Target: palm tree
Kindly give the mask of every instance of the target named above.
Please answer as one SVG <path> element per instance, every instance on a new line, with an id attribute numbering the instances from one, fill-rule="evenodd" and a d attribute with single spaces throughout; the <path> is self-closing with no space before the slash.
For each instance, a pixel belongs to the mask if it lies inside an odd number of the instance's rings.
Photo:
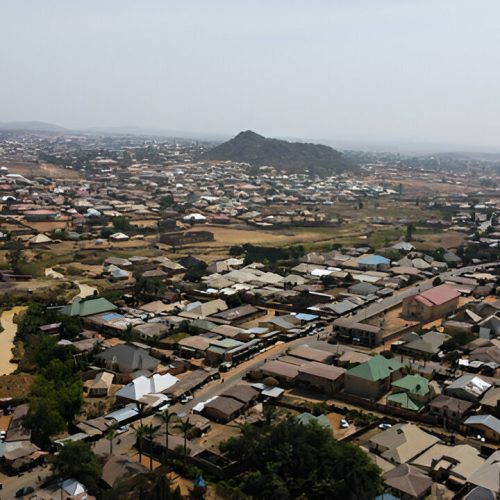
<path id="1" fill-rule="evenodd" d="M 118 433 L 117 433 L 116 429 L 112 428 L 110 428 L 107 433 L 105 437 L 110 443 L 110 449 L 109 454 L 111 455 L 113 451 L 113 441 L 115 437 L 116 437 Z"/>
<path id="2" fill-rule="evenodd" d="M 177 419 L 177 414 L 174 412 L 170 413 L 167 408 L 165 411 L 158 414 L 158 416 L 162 423 L 165 427 L 165 464 L 164 462 L 165 467 L 168 467 L 169 442 L 169 426 L 172 420 Z"/>
<path id="3" fill-rule="evenodd" d="M 147 431 L 147 430 L 146 426 L 142 425 L 133 428 L 134 431 L 136 436 L 136 443 L 139 455 L 139 463 L 141 463 L 142 453 L 142 441 L 146 435 Z"/>
<path id="4" fill-rule="evenodd" d="M 150 469 L 152 472 L 153 468 L 153 464 L 152 466 L 153 458 L 153 451 L 154 439 L 156 436 L 158 432 L 160 426 L 155 426 L 151 424 L 149 424 L 144 426 L 146 430 L 145 431 L 145 436 L 148 441 L 149 441 Z"/>
<path id="5" fill-rule="evenodd" d="M 195 425 L 191 424 L 189 418 L 185 420 L 180 422 L 177 426 L 182 432 L 183 433 L 184 441 L 183 453 L 184 457 L 184 462 L 186 462 L 187 456 L 187 437 L 189 432 L 194 426 Z"/>

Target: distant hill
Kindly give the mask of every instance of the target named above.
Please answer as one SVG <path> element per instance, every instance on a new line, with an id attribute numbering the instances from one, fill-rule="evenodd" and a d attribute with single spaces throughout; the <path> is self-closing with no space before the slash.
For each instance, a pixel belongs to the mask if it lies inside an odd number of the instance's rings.
<path id="1" fill-rule="evenodd" d="M 326 175 L 352 168 L 350 162 L 343 157 L 341 153 L 328 146 L 318 144 L 290 142 L 277 139 L 267 138 L 251 131 L 246 131 L 240 133 L 232 139 L 215 147 L 204 154 L 203 158 L 211 160 L 228 160 L 248 163 L 253 166 L 272 166 L 293 173 L 301 173 L 308 169 L 311 174 Z"/>
<path id="2" fill-rule="evenodd" d="M 0 122 L 0 130 L 24 131 L 50 132 L 67 132 L 67 129 L 58 125 L 53 124 L 44 122 L 36 121 L 29 121 L 27 122 L 17 121 L 15 122 Z"/>

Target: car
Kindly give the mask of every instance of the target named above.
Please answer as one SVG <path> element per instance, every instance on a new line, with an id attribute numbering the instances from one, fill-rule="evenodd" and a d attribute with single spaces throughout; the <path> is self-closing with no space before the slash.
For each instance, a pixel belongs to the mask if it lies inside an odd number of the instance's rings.
<path id="1" fill-rule="evenodd" d="M 347 420 L 346 419 L 342 419 L 340 422 L 340 428 L 345 429 L 349 427 L 349 424 Z"/>
<path id="2" fill-rule="evenodd" d="M 129 426 L 130 425 L 126 424 L 117 428 L 117 434 L 121 434 L 128 431 L 129 430 Z"/>
<path id="3" fill-rule="evenodd" d="M 189 395 L 187 396 L 183 396 L 185 397 L 181 398 L 180 402 L 183 404 L 187 403 L 193 399 L 193 396 Z"/>
<path id="4" fill-rule="evenodd" d="M 383 423 L 379 424 L 378 428 L 382 430 L 386 430 L 392 427 L 392 425 L 388 423 Z"/>
<path id="5" fill-rule="evenodd" d="M 29 486 L 21 488 L 15 492 L 15 498 L 21 498 L 34 492 L 35 491 L 33 487 Z"/>

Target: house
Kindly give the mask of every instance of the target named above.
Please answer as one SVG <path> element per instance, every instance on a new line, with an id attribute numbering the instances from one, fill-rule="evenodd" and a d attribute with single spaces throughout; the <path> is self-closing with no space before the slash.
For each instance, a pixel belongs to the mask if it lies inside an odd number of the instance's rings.
<path id="1" fill-rule="evenodd" d="M 220 299 L 216 299 L 211 301 L 202 303 L 198 301 L 186 305 L 184 309 L 178 315 L 185 318 L 196 319 L 202 319 L 228 309 L 227 303 Z"/>
<path id="2" fill-rule="evenodd" d="M 151 372 L 155 371 L 159 364 L 159 360 L 151 356 L 146 349 L 129 344 L 120 344 L 107 349 L 96 356 L 96 359 L 108 370 L 114 373 L 120 381 L 126 381 L 134 378 L 134 372 L 142 371 Z"/>
<path id="3" fill-rule="evenodd" d="M 378 399 L 389 390 L 390 384 L 401 376 L 402 365 L 396 359 L 388 359 L 380 355 L 373 357 L 369 360 L 350 369 L 345 373 L 344 384 L 344 389 L 346 393 L 369 399 Z"/>
<path id="4" fill-rule="evenodd" d="M 149 322 L 147 323 L 142 323 L 133 327 L 132 331 L 144 339 L 149 340 L 157 340 L 162 338 L 166 336 L 170 330 L 168 325 L 166 323 L 154 322 Z"/>
<path id="5" fill-rule="evenodd" d="M 204 335 L 196 335 L 182 339 L 177 342 L 177 346 L 179 350 L 179 355 L 188 359 L 193 357 L 194 358 L 199 358 L 204 357 L 206 351 L 210 345 L 210 343 L 213 339 Z"/>
<path id="6" fill-rule="evenodd" d="M 92 382 L 89 388 L 89 397 L 107 397 L 112 384 L 114 378 L 114 374 L 107 372 L 102 372 L 98 373 Z"/>
<path id="7" fill-rule="evenodd" d="M 102 297 L 94 299 L 82 299 L 78 297 L 73 300 L 72 304 L 62 307 L 60 311 L 63 314 L 70 316 L 74 316 L 83 317 L 100 314 L 106 312 L 116 311 L 117 307 L 109 301 Z"/>
<path id="8" fill-rule="evenodd" d="M 493 492 L 497 495 L 500 490 L 500 450 L 497 450 L 491 455 L 485 461 L 469 478 L 468 482 L 469 484 L 484 488 Z"/>
<path id="9" fill-rule="evenodd" d="M 155 373 L 150 377 L 140 376 L 134 379 L 129 383 L 121 388 L 116 394 L 117 399 L 127 402 L 142 402 L 154 406 L 166 400 L 166 397 L 159 397 L 160 394 L 173 387 L 178 381 L 176 377 L 168 373 L 164 374 Z"/>
<path id="10" fill-rule="evenodd" d="M 330 365 L 314 361 L 298 366 L 298 373 L 295 380 L 297 384 L 320 391 L 327 394 L 332 394 L 342 389 L 344 379 L 345 369 Z"/>
<path id="11" fill-rule="evenodd" d="M 376 453 L 386 460 L 394 464 L 402 464 L 410 461 L 440 441 L 438 438 L 422 430 L 416 425 L 408 423 L 402 423 L 394 425 L 388 429 L 377 434 L 371 438 L 368 444 L 371 451 Z"/>
<path id="12" fill-rule="evenodd" d="M 382 343 L 382 329 L 376 326 L 357 322 L 343 318 L 339 318 L 332 323 L 340 340 L 354 344 L 358 344 L 370 347 L 376 347 Z"/>
<path id="13" fill-rule="evenodd" d="M 444 317 L 452 313 L 457 309 L 459 300 L 460 294 L 456 289 L 449 285 L 443 284 L 420 293 L 403 299 L 402 315 L 407 318 L 414 319 L 427 322 L 436 319 Z"/>
<path id="14" fill-rule="evenodd" d="M 486 392 L 480 401 L 481 406 L 483 410 L 488 413 L 493 413 L 498 411 L 500 407 L 500 387 L 493 387 Z"/>
<path id="15" fill-rule="evenodd" d="M 391 383 L 392 392 L 387 398 L 387 403 L 407 410 L 419 412 L 424 408 L 427 402 L 433 394 L 427 379 L 419 375 L 407 375 Z"/>
<path id="16" fill-rule="evenodd" d="M 133 460 L 124 455 L 117 455 L 113 454 L 108 457 L 103 466 L 102 473 L 102 479 L 109 488 L 113 488 L 121 479 L 129 479 L 137 475 L 148 473 L 148 469 L 144 466 L 135 460 Z"/>
<path id="17" fill-rule="evenodd" d="M 222 311 L 215 314 L 211 315 L 210 319 L 214 318 L 212 319 L 219 321 L 224 324 L 231 324 L 235 325 L 247 322 L 258 317 L 266 314 L 266 310 L 257 308 L 249 304 L 245 304 L 240 306 Z"/>
<path id="18" fill-rule="evenodd" d="M 475 471 L 484 464 L 485 460 L 482 458 L 478 449 L 468 444 L 459 444 L 453 446 L 437 443 L 412 461 L 412 465 L 417 466 L 438 479 L 442 482 L 445 481 L 452 484 L 458 488 L 464 485 Z"/>
<path id="19" fill-rule="evenodd" d="M 288 355 L 303 359 L 307 361 L 313 361 L 321 363 L 329 363 L 334 355 L 330 352 L 321 350 L 309 347 L 307 344 L 303 344 L 289 350 Z"/>
<path id="20" fill-rule="evenodd" d="M 500 442 L 500 420 L 494 416 L 487 414 L 489 415 L 475 415 L 471 416 L 465 420 L 464 424 L 469 430 L 471 432 L 475 434 L 479 431 L 481 435 L 490 441 L 496 442 Z"/>
<path id="21" fill-rule="evenodd" d="M 234 419 L 242 412 L 245 405 L 240 401 L 229 397 L 219 396 L 214 399 L 204 404 L 204 409 L 203 411 L 206 416 L 216 421 L 227 422 Z"/>
<path id="22" fill-rule="evenodd" d="M 378 270 L 390 270 L 391 260 L 382 256 L 378 255 L 369 255 L 364 257 L 359 258 L 357 262 L 362 269 Z"/>
<path id="23" fill-rule="evenodd" d="M 433 331 L 429 331 L 421 335 L 411 332 L 404 335 L 390 347 L 392 351 L 423 359 L 429 359 L 438 354 L 443 343 L 450 339 L 450 335 L 445 334 Z"/>
<path id="24" fill-rule="evenodd" d="M 441 394 L 431 401 L 428 405 L 430 414 L 440 417 L 439 423 L 443 423 L 445 419 L 453 421 L 462 421 L 463 417 L 467 415 L 474 407 L 474 403 L 443 394 Z"/>
<path id="25" fill-rule="evenodd" d="M 493 385 L 478 376 L 467 374 L 460 377 L 447 386 L 445 390 L 445 394 L 461 399 L 471 401 L 476 404 Z"/>
<path id="26" fill-rule="evenodd" d="M 281 384 L 286 385 L 290 385 L 294 381 L 298 374 L 298 366 L 292 364 L 277 360 L 266 361 L 259 369 L 259 372 L 265 377 L 269 376 L 277 379 Z"/>
<path id="27" fill-rule="evenodd" d="M 418 468 L 408 464 L 402 463 L 393 469 L 384 473 L 383 478 L 385 485 L 397 494 L 403 499 L 420 499 L 426 497 L 430 492 L 433 481 L 427 474 Z"/>

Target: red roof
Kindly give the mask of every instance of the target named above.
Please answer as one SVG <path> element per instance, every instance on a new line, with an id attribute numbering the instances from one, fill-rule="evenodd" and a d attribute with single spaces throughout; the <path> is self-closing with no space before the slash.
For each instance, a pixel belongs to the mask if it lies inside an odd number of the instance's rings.
<path id="1" fill-rule="evenodd" d="M 421 302 L 427 305 L 440 305 L 450 301 L 459 297 L 460 293 L 456 289 L 451 286 L 446 284 L 443 284 L 425 291 L 414 297 Z"/>

